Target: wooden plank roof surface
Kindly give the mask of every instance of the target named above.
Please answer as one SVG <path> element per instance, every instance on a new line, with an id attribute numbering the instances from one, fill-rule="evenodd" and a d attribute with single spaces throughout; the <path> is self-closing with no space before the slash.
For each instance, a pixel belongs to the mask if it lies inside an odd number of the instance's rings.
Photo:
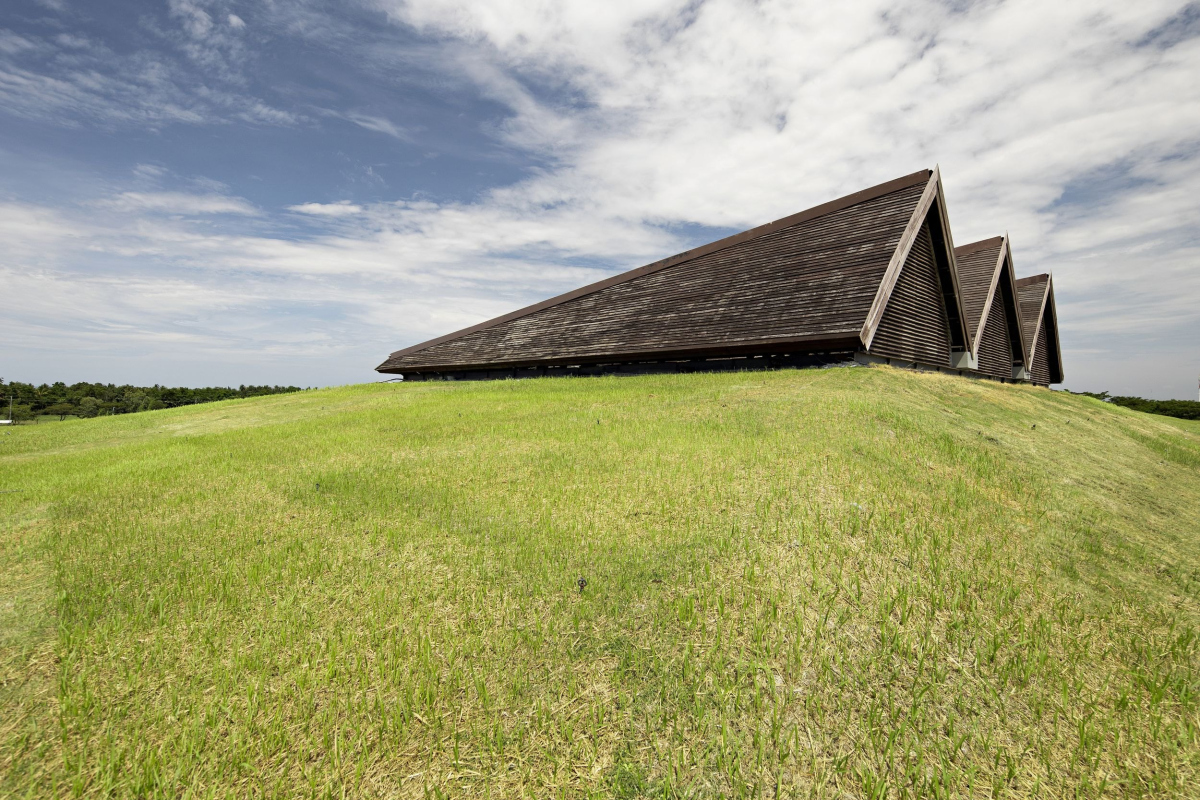
<path id="1" fill-rule="evenodd" d="M 393 353 L 377 370 L 395 373 L 563 363 L 603 363 L 606 359 L 686 356 L 690 353 L 738 352 L 746 349 L 811 345 L 861 347 L 860 334 L 886 272 L 936 173 L 921 171 L 622 274 L 480 324 Z"/>
<path id="2" fill-rule="evenodd" d="M 1050 277 L 1047 273 L 1032 276 L 1016 280 L 1020 306 L 1022 327 L 1025 341 L 1031 345 L 1037 336 L 1039 323 L 1041 322 L 1043 307 L 1046 298 Z"/>
<path id="3" fill-rule="evenodd" d="M 957 247 L 955 252 L 960 282 L 960 290 L 969 328 L 973 332 L 978 331 L 980 322 L 984 315 L 987 302 L 995 288 L 995 279 L 1005 248 L 1005 241 L 1003 235 Z"/>
<path id="4" fill-rule="evenodd" d="M 1065 377 L 1062 361 L 1052 276 L 1045 273 L 1016 280 L 1020 304 L 1022 327 L 1029 347 L 1028 362 L 1033 369 L 1041 358 L 1045 359 L 1049 373 L 1048 383 L 1061 383 Z M 1039 352 L 1038 347 L 1045 347 L 1046 353 Z"/>
<path id="5" fill-rule="evenodd" d="M 1029 341 L 1024 329 L 1019 297 L 1008 236 L 1004 235 L 967 244 L 955 249 L 962 300 L 975 343 L 984 335 L 984 328 L 993 304 L 1006 302 L 1005 296 L 1011 297 L 1013 308 L 1008 312 L 1018 341 L 1016 345 L 1023 359 L 1027 361 L 1029 350 Z"/>

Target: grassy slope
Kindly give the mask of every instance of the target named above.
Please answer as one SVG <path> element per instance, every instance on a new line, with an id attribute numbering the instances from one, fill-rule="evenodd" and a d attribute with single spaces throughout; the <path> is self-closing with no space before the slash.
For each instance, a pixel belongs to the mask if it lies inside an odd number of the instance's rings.
<path id="1" fill-rule="evenodd" d="M 461 795 L 930 796 L 1190 795 L 1199 776 L 1200 425 L 1142 415 L 1076 396 L 881 368 L 770 373 L 352 387 L 0 432 L 0 616 L 0 795 Z"/>

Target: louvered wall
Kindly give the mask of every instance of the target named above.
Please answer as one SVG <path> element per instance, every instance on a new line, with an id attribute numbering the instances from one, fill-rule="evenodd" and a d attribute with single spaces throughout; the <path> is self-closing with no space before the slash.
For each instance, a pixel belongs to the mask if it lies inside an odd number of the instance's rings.
<path id="1" fill-rule="evenodd" d="M 804 337 L 839 338 L 854 344 L 887 266 L 926 185 L 918 184 L 691 259 L 496 325 L 390 358 L 380 369 L 408 371 L 554 363 L 594 363 L 651 353 L 693 352 L 705 348 L 770 346 L 772 341 Z M 900 349 L 946 361 L 944 318 L 936 345 L 913 343 Z M 911 301 L 928 302 L 924 284 Z M 941 294 L 933 298 L 940 314 Z"/>
<path id="2" fill-rule="evenodd" d="M 932 238 L 927 221 L 923 226 L 901 270 L 869 350 L 873 354 L 933 366 L 950 366 L 950 334 L 935 262 Z"/>
<path id="3" fill-rule="evenodd" d="M 981 340 L 977 344 L 977 371 L 989 377 L 1001 380 L 1008 380 L 1012 378 L 1013 354 L 1007 316 L 1004 310 L 1004 293 L 998 288 L 989 311 Z"/>
<path id="4" fill-rule="evenodd" d="M 1049 364 L 1049 357 L 1045 323 L 1039 327 L 1033 359 L 1030 371 L 1033 384 L 1044 386 L 1050 386 L 1051 378 Z"/>

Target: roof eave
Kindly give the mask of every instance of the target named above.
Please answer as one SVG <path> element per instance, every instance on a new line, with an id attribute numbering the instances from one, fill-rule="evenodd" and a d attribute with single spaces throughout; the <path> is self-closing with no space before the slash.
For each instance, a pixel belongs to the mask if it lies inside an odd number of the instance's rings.
<path id="1" fill-rule="evenodd" d="M 790 353 L 808 353 L 857 349 L 860 344 L 856 331 L 844 331 L 792 337 L 777 337 L 732 343 L 700 345 L 688 348 L 668 348 L 594 354 L 585 356 L 571 355 L 533 359 L 519 359 L 470 363 L 391 364 L 391 358 L 375 370 L 387 374 L 411 374 L 574 365 L 586 365 L 708 358 L 717 358 Z"/>

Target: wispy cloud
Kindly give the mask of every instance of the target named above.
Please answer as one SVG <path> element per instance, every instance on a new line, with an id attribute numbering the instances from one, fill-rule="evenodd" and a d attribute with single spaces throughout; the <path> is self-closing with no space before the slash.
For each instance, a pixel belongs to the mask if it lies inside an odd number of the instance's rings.
<path id="1" fill-rule="evenodd" d="M 77 125 L 93 124 L 147 126 L 214 123 L 235 119 L 259 124 L 292 125 L 303 116 L 277 108 L 246 89 L 245 69 L 250 58 L 242 32 L 246 24 L 236 17 L 218 22 L 198 3 L 187 0 L 170 0 L 169 17 L 177 28 L 149 28 L 157 36 L 137 38 L 141 48 L 121 52 L 94 38 L 70 32 L 53 32 L 55 26 L 22 35 L 0 29 L 0 107 L 4 112 L 30 119 Z"/>
<path id="2" fill-rule="evenodd" d="M 345 115 L 348 120 L 365 129 L 385 134 L 398 139 L 406 140 L 410 137 L 401 129 L 385 118 L 358 113 L 352 113 Z"/>
<path id="3" fill-rule="evenodd" d="M 182 192 L 145 192 L 127 191 L 112 197 L 97 201 L 97 204 L 119 211 L 151 211 L 169 214 L 194 215 L 226 214 L 256 216 L 260 213 L 253 205 L 241 198 L 218 194 L 194 194 Z"/>
<path id="4" fill-rule="evenodd" d="M 316 216 L 339 217 L 351 216 L 361 214 L 364 210 L 362 206 L 345 201 L 334 203 L 325 204 L 317 203 L 307 203 L 290 206 L 289 210 L 303 214 Z"/>

